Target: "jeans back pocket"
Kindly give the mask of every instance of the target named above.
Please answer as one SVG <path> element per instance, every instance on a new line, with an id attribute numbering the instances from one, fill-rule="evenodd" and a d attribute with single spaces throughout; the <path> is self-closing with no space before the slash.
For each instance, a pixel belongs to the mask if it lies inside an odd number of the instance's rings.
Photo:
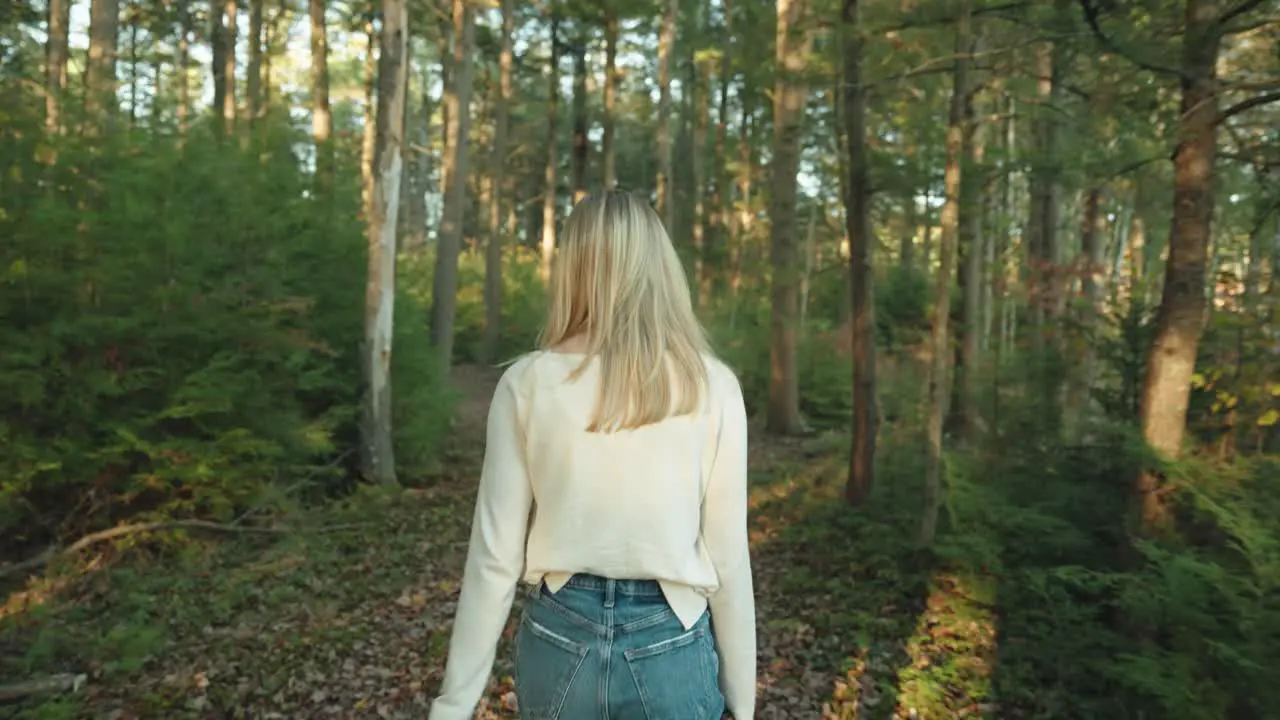
<path id="1" fill-rule="evenodd" d="M 718 660 L 705 617 L 689 631 L 671 638 L 642 647 L 625 651 L 623 655 L 634 679 L 647 720 L 702 720 L 719 717 L 724 705 L 718 686 Z"/>
<path id="2" fill-rule="evenodd" d="M 569 690 L 588 652 L 588 646 L 551 630 L 526 614 L 522 619 L 516 642 L 516 694 L 522 720 L 558 720 Z"/>

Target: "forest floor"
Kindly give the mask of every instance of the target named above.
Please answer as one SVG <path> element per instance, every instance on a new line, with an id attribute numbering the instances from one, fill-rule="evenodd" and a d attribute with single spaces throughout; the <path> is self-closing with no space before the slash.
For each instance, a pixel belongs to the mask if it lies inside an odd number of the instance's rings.
<path id="1" fill-rule="evenodd" d="M 209 543 L 148 541 L 146 553 L 119 548 L 87 555 L 15 592 L 0 610 L 0 718 L 423 718 L 441 678 L 483 450 L 484 420 L 497 372 L 471 367 L 454 369 L 462 398 L 440 473 L 417 488 L 393 491 L 365 490 L 344 501 L 292 518 L 288 535 L 236 535 Z M 838 498 L 844 471 L 843 439 L 832 434 L 779 442 L 753 432 L 751 534 L 760 626 L 760 695 L 757 716 L 766 720 L 813 718 L 958 717 L 990 710 L 977 703 L 992 667 L 994 632 L 989 605 L 969 580 L 918 569 L 909 548 L 910 517 L 864 517 L 850 513 Z M 509 646 L 513 624 L 509 623 L 479 718 L 515 718 Z M 52 677 L 73 680 L 74 690 L 7 701 L 4 694 L 29 681 Z M 916 697 L 948 710 L 926 714 L 910 706 Z"/>

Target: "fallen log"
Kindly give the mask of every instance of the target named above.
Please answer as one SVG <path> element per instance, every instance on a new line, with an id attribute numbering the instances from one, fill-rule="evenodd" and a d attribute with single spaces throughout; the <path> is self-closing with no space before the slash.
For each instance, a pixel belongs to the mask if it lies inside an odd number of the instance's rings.
<path id="1" fill-rule="evenodd" d="M 83 674 L 58 674 L 52 676 L 9 684 L 0 685 L 0 702 L 10 702 L 27 698 L 34 695 L 51 693 L 76 692 L 87 682 L 87 676 Z"/>

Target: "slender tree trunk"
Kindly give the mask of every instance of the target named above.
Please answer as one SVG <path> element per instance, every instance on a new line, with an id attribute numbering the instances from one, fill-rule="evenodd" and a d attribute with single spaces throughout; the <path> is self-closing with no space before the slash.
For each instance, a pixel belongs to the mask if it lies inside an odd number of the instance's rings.
<path id="1" fill-rule="evenodd" d="M 770 243 L 773 272 L 771 297 L 772 311 L 771 367 L 766 426 L 771 433 L 784 435 L 797 434 L 803 430 L 799 409 L 797 346 L 797 284 L 798 279 L 796 230 L 797 176 L 799 164 L 801 124 L 808 89 L 802 77 L 812 37 L 807 28 L 797 28 L 805 8 L 800 0 L 777 0 L 776 60 L 778 71 L 774 93 L 774 131 L 771 173 L 770 215 L 771 223 Z"/>
<path id="2" fill-rule="evenodd" d="M 962 299 L 961 318 L 957 331 L 960 355 L 959 370 L 960 387 L 956 399 L 959 405 L 956 417 L 961 423 L 961 432 L 971 441 L 976 441 L 980 428 L 978 381 L 980 356 L 982 271 L 984 255 L 982 225 L 986 198 L 983 192 L 985 184 L 985 129 L 974 93 L 966 88 L 965 109 L 965 154 L 970 170 L 964 174 L 958 224 L 958 243 L 961 260 L 958 277 Z M 968 51 L 971 55 L 978 49 L 972 38 Z"/>
<path id="3" fill-rule="evenodd" d="M 188 62 L 189 54 L 189 40 L 191 33 L 191 24 L 192 20 L 190 11 L 189 0 L 176 0 L 175 6 L 178 18 L 178 37 L 176 45 L 174 62 L 178 86 L 177 90 L 178 96 L 177 115 L 178 133 L 185 136 L 188 129 L 190 107 L 189 74 Z"/>
<path id="4" fill-rule="evenodd" d="M 615 131 L 615 108 L 618 80 L 616 61 L 619 24 L 617 10 L 613 2 L 608 2 L 605 24 L 605 76 L 604 80 L 602 153 L 603 157 L 603 183 L 606 190 L 612 190 L 616 184 Z"/>
<path id="5" fill-rule="evenodd" d="M 395 294 L 396 231 L 402 169 L 402 150 L 408 63 L 408 18 L 405 0 L 381 0 L 382 18 L 377 119 L 376 168 L 369 214 L 367 219 L 368 273 L 365 299 L 363 357 L 365 376 L 365 388 L 361 428 L 361 470 L 365 479 L 382 484 L 396 484 L 396 474 L 393 445 L 391 371 Z"/>
<path id="6" fill-rule="evenodd" d="M 1181 104 L 1175 137 L 1181 138 L 1174 157 L 1173 213 L 1167 268 L 1141 398 L 1140 421 L 1145 440 L 1158 454 L 1170 458 L 1178 457 L 1184 436 L 1191 381 L 1204 321 L 1206 269 L 1214 208 L 1213 174 L 1217 154 L 1216 135 L 1219 101 L 1216 68 L 1222 37 L 1217 0 L 1186 0 L 1181 69 Z M 1139 475 L 1136 487 L 1143 533 L 1149 535 L 1162 531 L 1170 521 L 1159 474 L 1149 470 Z"/>
<path id="7" fill-rule="evenodd" d="M 754 159 L 751 151 L 753 138 L 751 132 L 753 113 L 751 106 L 751 92 L 745 77 L 739 92 L 741 107 L 737 148 L 738 152 L 737 174 L 738 198 L 736 211 L 732 213 L 733 225 L 731 229 L 730 266 L 731 327 L 735 318 L 742 278 L 743 260 L 747 244 L 750 240 L 753 216 L 751 208 L 751 196 Z"/>
<path id="8" fill-rule="evenodd" d="M 315 145 L 316 161 L 316 173 L 320 188 L 325 192 L 332 187 L 333 175 L 332 120 L 329 98 L 329 82 L 327 45 L 326 0 L 309 0 L 311 72 L 312 136 Z"/>
<path id="9" fill-rule="evenodd" d="M 952 355 L 949 349 L 950 288 L 957 251 L 957 238 L 960 213 L 965 96 L 968 91 L 968 57 L 971 11 L 970 0 L 959 0 L 955 45 L 956 53 L 946 146 L 946 164 L 944 177 L 945 201 L 940 220 L 939 270 L 936 279 L 931 339 L 931 364 L 929 376 L 926 418 L 927 436 L 927 460 L 925 478 L 925 507 L 920 538 L 922 546 L 931 546 L 935 538 L 941 501 L 941 478 L 943 459 L 943 422 L 947 412 L 949 367 Z"/>
<path id="10" fill-rule="evenodd" d="M 711 291 L 706 242 L 707 226 L 705 199 L 706 195 L 705 141 L 709 126 L 709 80 L 706 74 L 701 72 L 695 62 L 692 72 L 694 79 L 689 90 L 693 93 L 697 112 L 692 140 L 692 167 L 694 198 L 694 214 L 692 232 L 694 254 L 695 304 L 700 308 L 709 300 Z"/>
<path id="11" fill-rule="evenodd" d="M 376 81 L 378 36 L 375 29 L 374 19 L 371 12 L 365 21 L 366 39 L 366 51 L 364 59 L 362 138 L 361 154 L 362 202 L 363 211 L 367 214 L 372 197 L 373 185 L 377 126 L 376 121 L 376 100 L 375 93 Z"/>
<path id="12" fill-rule="evenodd" d="M 572 156 L 572 198 L 575 205 L 587 194 L 586 180 L 588 153 L 586 102 L 586 49 L 582 38 L 578 38 L 573 57 L 574 65 L 572 110 L 573 114 Z"/>
<path id="13" fill-rule="evenodd" d="M 544 169 L 544 177 L 541 238 L 541 274 L 544 284 L 549 282 L 556 241 L 557 162 L 557 111 L 559 96 L 559 73 L 558 16 L 553 14 L 550 31 L 551 52 L 550 57 L 547 113 L 548 117 L 548 136 L 546 161 Z"/>
<path id="14" fill-rule="evenodd" d="M 490 161 L 490 175 L 492 186 L 489 214 L 488 240 L 485 251 L 484 299 L 485 307 L 485 324 L 482 338 L 481 361 L 490 364 L 496 356 L 501 324 L 502 260 L 503 233 L 502 226 L 503 189 L 505 181 L 504 169 L 506 164 L 509 104 L 512 96 L 512 82 L 514 13 L 513 0 L 501 0 L 502 24 L 498 97 L 494 107 L 495 129 Z"/>
<path id="15" fill-rule="evenodd" d="M 451 151 L 444 165 L 445 188 L 444 205 L 436 256 L 431 323 L 432 338 L 439 352 L 441 367 L 447 369 L 452 362 L 454 329 L 458 283 L 458 260 L 462 244 L 466 189 L 470 110 L 473 78 L 474 11 L 465 0 L 453 0 L 453 12 L 455 40 L 452 73 L 453 86 L 445 94 L 445 103 L 449 108 L 449 124 L 446 130 Z"/>
<path id="16" fill-rule="evenodd" d="M 717 267 L 724 267 L 725 249 L 733 240 L 733 194 L 727 149 L 727 131 L 729 123 L 729 92 L 732 76 L 733 13 L 731 0 L 722 0 L 724 31 L 719 72 L 719 94 L 713 156 L 715 160 L 715 185 L 713 205 L 716 216 L 715 225 L 716 231 L 712 239 L 711 257 Z M 712 273 L 711 298 L 716 296 L 715 288 L 723 281 L 716 279 L 723 277 L 718 273 Z"/>
<path id="17" fill-rule="evenodd" d="M 62 132 L 62 104 L 67 82 L 67 71 L 70 16 L 72 0 L 49 0 L 48 35 L 46 46 L 45 88 L 46 93 L 46 127 L 49 133 L 58 134 Z"/>
<path id="18" fill-rule="evenodd" d="M 799 298 L 799 329 L 802 334 L 806 331 L 808 320 L 808 310 L 814 262 L 815 250 L 818 206 L 817 202 L 811 202 L 809 206 L 809 214 L 802 252 L 803 269 L 800 277 Z"/>
<path id="19" fill-rule="evenodd" d="M 260 117 L 262 106 L 262 95 L 261 91 L 262 77 L 264 0 L 249 0 L 250 6 L 249 47 L 249 56 L 246 81 L 247 109 L 250 124 L 255 123 Z"/>
<path id="20" fill-rule="evenodd" d="M 223 98 L 222 112 L 225 132 L 230 136 L 235 130 L 237 115 L 236 84 L 236 51 L 238 35 L 237 21 L 237 0 L 224 0 L 224 6 L 225 24 L 223 36 L 224 44 L 224 52 L 222 56 L 224 67 L 222 77 L 225 87 Z"/>
<path id="21" fill-rule="evenodd" d="M 874 298 L 872 283 L 871 255 L 874 242 L 870 226 L 871 190 L 867 155 L 866 92 L 862 80 L 862 42 L 857 0 L 846 0 L 844 6 L 842 128 L 848 155 L 845 206 L 845 219 L 849 245 L 851 343 L 853 359 L 852 438 L 845 494 L 847 502 L 856 506 L 866 502 L 874 483 L 875 452 L 879 420 L 876 399 L 876 384 Z"/>
<path id="22" fill-rule="evenodd" d="M 110 130 L 111 120 L 116 111 L 116 63 L 118 48 L 119 0 L 92 0 L 90 12 L 89 45 L 85 76 L 85 96 L 86 126 L 91 134 L 101 128 Z"/>
<path id="23" fill-rule="evenodd" d="M 139 39 L 138 35 L 139 23 L 139 13 L 137 7 L 128 7 L 126 13 L 129 30 L 129 127 L 131 131 L 136 127 L 139 105 L 139 96 L 138 92 L 139 82 L 138 53 Z"/>
<path id="24" fill-rule="evenodd" d="M 421 88 L 415 121 L 412 128 L 406 128 L 407 145 L 406 152 L 407 157 L 406 170 L 409 174 L 405 181 L 407 189 L 404 226 L 408 229 L 402 244 L 405 250 L 423 247 L 426 243 L 428 222 L 426 195 L 431 185 L 431 173 L 433 153 L 428 149 L 431 133 L 432 104 L 429 63 L 422 63 Z"/>
<path id="25" fill-rule="evenodd" d="M 1087 190 L 1081 223 L 1082 292 L 1091 316 L 1100 310 L 1102 287 L 1101 279 L 1104 271 L 1102 239 L 1104 230 L 1101 210 L 1102 190 L 1095 186 Z"/>
<path id="26" fill-rule="evenodd" d="M 656 180 L 657 212 L 662 218 L 668 233 L 674 233 L 674 205 L 672 187 L 672 154 L 670 128 L 671 100 L 671 58 L 674 48 L 678 7 L 678 0 L 664 0 L 658 45 L 658 67 L 659 99 L 656 137 L 659 169 Z"/>

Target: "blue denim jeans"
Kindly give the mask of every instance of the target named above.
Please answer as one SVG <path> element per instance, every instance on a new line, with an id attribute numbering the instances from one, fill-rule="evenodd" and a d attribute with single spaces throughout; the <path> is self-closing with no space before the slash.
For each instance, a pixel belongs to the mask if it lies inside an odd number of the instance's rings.
<path id="1" fill-rule="evenodd" d="M 708 613 L 704 613 L 688 632 L 666 602 L 659 585 L 654 581 L 617 580 L 579 574 L 553 595 L 543 584 L 529 592 L 516 641 L 516 692 L 522 720 L 721 720 L 725 703 L 718 684 L 719 664 Z"/>

